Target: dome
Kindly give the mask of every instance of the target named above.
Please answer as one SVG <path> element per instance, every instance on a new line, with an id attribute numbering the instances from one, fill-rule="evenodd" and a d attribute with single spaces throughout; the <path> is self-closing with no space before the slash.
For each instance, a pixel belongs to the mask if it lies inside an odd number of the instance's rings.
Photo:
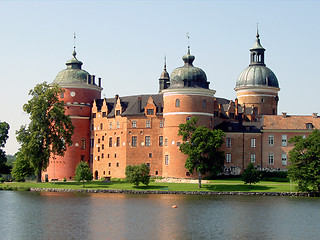
<path id="1" fill-rule="evenodd" d="M 183 56 L 184 66 L 180 67 L 177 68 L 172 71 L 170 81 L 170 88 L 196 87 L 209 89 L 209 83 L 206 76 L 205 72 L 201 69 L 193 66 L 193 62 L 195 58 L 192 54 L 191 56 L 189 48 L 188 51 L 187 55 Z"/>
<path id="2" fill-rule="evenodd" d="M 87 84 L 87 76 L 90 75 L 87 71 L 81 69 L 81 67 L 83 63 L 76 58 L 76 53 L 74 50 L 73 54 L 73 58 L 70 60 L 66 62 L 67 68 L 59 72 L 53 82 L 55 84 L 63 85 L 65 84 L 78 85 Z"/>
<path id="3" fill-rule="evenodd" d="M 243 70 L 238 79 L 236 83 L 237 88 L 241 87 L 262 86 L 274 87 L 279 88 L 279 84 L 276 75 L 268 67 L 261 65 L 252 65 Z"/>

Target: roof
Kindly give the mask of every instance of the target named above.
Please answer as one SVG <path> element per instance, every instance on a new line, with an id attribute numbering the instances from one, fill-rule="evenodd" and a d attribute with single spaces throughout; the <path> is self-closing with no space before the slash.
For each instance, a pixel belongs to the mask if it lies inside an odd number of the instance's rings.
<path id="1" fill-rule="evenodd" d="M 262 125 L 263 130 L 304 130 L 316 128 L 319 129 L 320 127 L 320 118 L 316 116 L 308 116 L 290 115 L 286 115 L 285 117 L 281 115 L 264 115 L 262 119 Z M 313 124 L 308 126 L 307 125 L 307 124 Z M 310 128 L 307 127 L 312 127 Z"/>
<path id="2" fill-rule="evenodd" d="M 219 124 L 220 125 L 215 126 L 215 129 L 219 129 L 223 131 L 224 132 L 235 132 L 252 133 L 259 133 L 260 131 L 260 125 L 258 124 L 253 123 L 251 124 L 247 124 L 245 125 L 239 122 L 231 122 L 225 121 Z"/>
<path id="3" fill-rule="evenodd" d="M 151 95 L 140 95 L 130 96 L 120 97 L 121 104 L 123 111 L 121 115 L 122 116 L 127 116 L 144 115 L 144 108 L 147 104 L 149 97 L 152 97 L 155 105 L 157 106 L 156 114 L 162 114 L 163 110 L 163 95 L 161 94 L 153 94 L 155 95 L 149 94 Z M 117 98 L 115 97 L 113 98 L 106 98 L 107 105 L 108 109 L 108 113 L 107 117 L 114 117 L 115 115 L 115 109 Z M 104 99 L 96 99 L 96 104 L 99 111 L 100 111 L 103 103 Z"/>

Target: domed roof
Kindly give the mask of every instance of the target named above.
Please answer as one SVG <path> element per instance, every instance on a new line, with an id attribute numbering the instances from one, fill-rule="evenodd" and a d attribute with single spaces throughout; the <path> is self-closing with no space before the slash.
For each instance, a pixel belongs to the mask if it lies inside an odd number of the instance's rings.
<path id="1" fill-rule="evenodd" d="M 87 84 L 87 76 L 90 75 L 87 71 L 81 69 L 81 67 L 83 63 L 76 58 L 76 53 L 77 52 L 73 51 L 73 58 L 66 62 L 67 68 L 59 72 L 53 82 L 54 83 L 61 85 L 69 84 L 74 85 L 80 85 Z"/>
<path id="2" fill-rule="evenodd" d="M 259 86 L 263 86 L 274 87 L 279 88 L 279 84 L 276 75 L 268 67 L 261 65 L 252 65 L 243 70 L 238 79 L 236 83 L 236 87 Z"/>
<path id="3" fill-rule="evenodd" d="M 250 49 L 251 55 L 251 61 L 250 66 L 243 70 L 238 79 L 236 83 L 236 88 L 245 87 L 252 87 L 259 86 L 272 87 L 279 88 L 279 84 L 276 75 L 265 65 L 264 60 L 264 55 L 265 49 L 261 45 L 259 37 L 259 33 L 257 31 L 256 40 L 254 46 Z"/>
<path id="4" fill-rule="evenodd" d="M 180 67 L 177 68 L 172 71 L 170 81 L 170 87 L 168 88 L 175 88 L 192 87 L 209 88 L 209 83 L 206 76 L 205 72 L 201 69 L 193 66 L 193 62 L 196 58 L 192 55 L 190 55 L 190 50 L 188 47 L 188 54 L 183 56 L 184 66 Z"/>

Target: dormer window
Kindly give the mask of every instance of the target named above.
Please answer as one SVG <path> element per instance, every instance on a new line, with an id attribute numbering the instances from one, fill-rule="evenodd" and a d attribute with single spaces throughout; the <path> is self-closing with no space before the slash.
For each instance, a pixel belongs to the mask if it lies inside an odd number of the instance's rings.
<path id="1" fill-rule="evenodd" d="M 116 116 L 120 116 L 121 112 L 120 114 L 120 110 L 116 110 Z"/>
<path id="2" fill-rule="evenodd" d="M 314 127 L 312 123 L 306 123 L 306 128 L 309 129 L 313 129 Z"/>
<path id="3" fill-rule="evenodd" d="M 147 109 L 147 115 L 154 115 L 154 109 Z"/>

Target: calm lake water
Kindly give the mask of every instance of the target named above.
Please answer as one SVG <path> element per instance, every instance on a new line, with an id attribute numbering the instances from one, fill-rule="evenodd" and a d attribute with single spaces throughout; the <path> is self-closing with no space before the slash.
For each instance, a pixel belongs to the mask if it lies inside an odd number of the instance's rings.
<path id="1" fill-rule="evenodd" d="M 122 194 L 76 194 L 72 193 L 28 192 L 0 191 L 0 206 L 1 210 L 0 227 L 0 239 L 11 239 L 15 240 L 24 239 L 124 239 L 263 239 L 320 239 L 320 199 L 316 198 L 256 196 L 199 196 L 177 195 L 144 195 Z M 171 208 L 175 203 L 179 208 Z"/>

